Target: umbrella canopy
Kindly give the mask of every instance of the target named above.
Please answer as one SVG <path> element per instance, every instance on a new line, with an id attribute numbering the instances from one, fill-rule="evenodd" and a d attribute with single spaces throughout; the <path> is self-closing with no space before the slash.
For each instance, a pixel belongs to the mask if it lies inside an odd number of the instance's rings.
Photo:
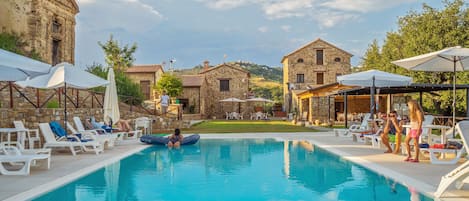
<path id="1" fill-rule="evenodd" d="M 223 99 L 218 102 L 233 102 L 231 103 L 236 102 L 245 102 L 247 101 L 236 98 L 226 98 L 228 99 Z"/>
<path id="2" fill-rule="evenodd" d="M 48 73 L 52 65 L 45 63 L 17 54 L 1 49 L 0 50 L 0 81 L 15 81 L 24 80 L 28 77 L 33 77 L 42 74 Z"/>
<path id="3" fill-rule="evenodd" d="M 399 66 L 406 68 L 410 70 L 419 71 L 442 72 L 453 72 L 453 101 L 452 105 L 453 111 L 453 128 L 455 124 L 455 120 L 456 86 L 456 72 L 469 70 L 469 48 L 463 48 L 459 46 L 454 47 L 446 48 L 442 50 L 421 55 L 400 60 L 394 61 L 392 63 Z M 453 137 L 454 135 L 454 128 L 453 130 Z"/>
<path id="4" fill-rule="evenodd" d="M 412 84 L 412 78 L 407 76 L 400 75 L 376 70 L 370 70 L 346 75 L 336 77 L 339 84 L 346 85 L 355 86 L 370 87 L 370 96 L 371 98 L 370 113 L 374 115 L 375 105 L 374 97 L 375 91 L 375 87 L 381 87 L 402 86 L 406 86 Z"/>
<path id="5" fill-rule="evenodd" d="M 247 102 L 267 102 L 271 103 L 274 102 L 274 101 L 267 99 L 259 97 L 254 98 L 246 99 Z"/>
<path id="6" fill-rule="evenodd" d="M 48 74 L 38 76 L 32 79 L 23 81 L 17 81 L 16 84 L 22 87 L 29 87 L 46 89 L 50 89 L 64 87 L 65 85 L 72 88 L 83 89 L 91 88 L 106 85 L 110 82 L 83 70 L 68 63 L 60 63 L 53 67 Z"/>
<path id="7" fill-rule="evenodd" d="M 115 81 L 115 77 L 114 72 L 112 68 L 109 68 L 107 79 L 109 83 L 106 87 L 103 106 L 104 114 L 104 121 L 109 124 L 109 120 L 115 123 L 119 121 L 120 117 L 119 105 L 118 98 L 117 90 Z M 109 117 L 110 119 L 106 118 Z"/>
<path id="8" fill-rule="evenodd" d="M 100 86 L 106 85 L 110 82 L 83 70 L 68 63 L 60 63 L 53 67 L 48 74 L 38 76 L 28 80 L 14 82 L 18 85 L 22 87 L 29 87 L 47 89 L 52 89 L 56 88 L 65 87 L 65 97 L 66 97 L 67 87 L 75 88 L 80 89 L 85 89 Z M 67 115 L 66 98 L 64 97 L 65 105 L 64 103 L 65 122 L 67 119 Z"/>
<path id="9" fill-rule="evenodd" d="M 346 75 L 336 77 L 338 82 L 343 85 L 357 86 L 368 87 L 381 87 L 402 86 L 406 86 L 412 84 L 412 78 L 407 76 L 400 75 L 376 70 L 369 70 L 365 71 Z"/>

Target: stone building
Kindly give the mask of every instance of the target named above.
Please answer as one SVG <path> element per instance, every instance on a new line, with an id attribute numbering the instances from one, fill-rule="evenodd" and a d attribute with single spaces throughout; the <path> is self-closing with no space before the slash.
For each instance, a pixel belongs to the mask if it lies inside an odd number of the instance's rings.
<path id="1" fill-rule="evenodd" d="M 283 80 L 284 108 L 286 112 L 298 111 L 298 99 L 297 94 L 309 89 L 336 82 L 336 77 L 351 72 L 351 67 L 350 60 L 353 55 L 319 38 L 284 56 L 281 61 L 283 65 Z"/>
<path id="2" fill-rule="evenodd" d="M 74 64 L 75 60 L 75 26 L 76 24 L 75 17 L 79 10 L 77 3 L 73 0 L 2 0 L 0 3 L 0 32 L 12 33 L 18 35 L 26 44 L 25 51 L 38 53 L 40 57 L 43 61 L 54 65 L 63 62 L 68 62 Z"/>
<path id="3" fill-rule="evenodd" d="M 126 73 L 129 78 L 135 83 L 140 85 L 141 90 L 144 96 L 144 100 L 150 100 L 152 101 L 158 98 L 157 95 L 156 91 L 153 87 L 161 77 L 164 74 L 163 69 L 161 65 L 157 64 L 153 64 L 149 65 L 136 65 L 128 68 L 125 73 Z"/>
<path id="4" fill-rule="evenodd" d="M 223 103 L 219 101 L 228 98 L 232 98 L 245 99 L 249 90 L 249 82 L 250 74 L 247 70 L 225 63 L 218 65 L 214 67 L 210 67 L 209 62 L 205 61 L 202 71 L 197 75 L 182 75 L 181 77 L 183 84 L 183 94 L 177 97 L 180 101 L 181 104 L 186 105 L 184 112 L 186 114 L 193 108 L 194 113 L 199 113 L 201 118 L 224 118 L 225 112 L 244 112 L 246 108 L 245 104 L 233 103 Z"/>

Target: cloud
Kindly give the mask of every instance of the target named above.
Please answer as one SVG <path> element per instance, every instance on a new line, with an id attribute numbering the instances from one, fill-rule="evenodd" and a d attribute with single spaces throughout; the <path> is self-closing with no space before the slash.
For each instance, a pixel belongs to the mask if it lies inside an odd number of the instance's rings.
<path id="1" fill-rule="evenodd" d="M 268 31 L 268 27 L 264 26 L 260 27 L 258 29 L 259 32 L 264 33 Z"/>
<path id="2" fill-rule="evenodd" d="M 333 1 L 328 0 L 330 1 L 325 1 L 320 5 L 322 6 L 333 9 L 337 10 L 346 11 L 350 11 L 366 13 L 369 12 L 374 12 L 389 8 L 402 4 L 417 2 L 417 0 L 395 0 L 391 1 L 387 0 L 331 0 Z"/>
<path id="3" fill-rule="evenodd" d="M 198 2 L 204 3 L 207 7 L 218 10 L 226 10 L 236 8 L 247 4 L 251 1 L 247 0 L 195 0 Z"/>
<path id="4" fill-rule="evenodd" d="M 313 7 L 313 1 L 315 0 L 283 0 L 279 1 L 266 3 L 264 3 L 262 7 L 264 12 L 270 20 L 271 19 L 276 19 L 292 17 L 301 17 L 305 16 L 308 12 L 309 9 L 310 11 Z"/>
<path id="5" fill-rule="evenodd" d="M 291 30 L 291 26 L 287 25 L 284 25 L 280 27 L 284 32 L 290 32 Z"/>
<path id="6" fill-rule="evenodd" d="M 131 33 L 140 33 L 149 30 L 164 20 L 164 16 L 155 8 L 148 4 L 144 3 L 139 0 L 80 0 L 79 3 L 80 9 L 80 13 L 78 16 L 78 25 L 82 28 L 90 30 L 124 30 Z"/>
<path id="7" fill-rule="evenodd" d="M 321 10 L 317 11 L 315 15 L 311 16 L 319 23 L 321 29 L 322 28 L 330 28 L 335 26 L 341 22 L 346 22 L 351 20 L 355 20 L 359 18 L 359 15 L 352 13 L 348 13 L 333 11 L 329 10 L 325 9 L 327 10 Z"/>

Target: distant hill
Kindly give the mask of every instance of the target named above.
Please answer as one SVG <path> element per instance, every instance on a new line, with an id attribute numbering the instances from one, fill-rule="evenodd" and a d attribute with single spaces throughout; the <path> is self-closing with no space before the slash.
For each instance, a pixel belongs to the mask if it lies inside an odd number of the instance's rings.
<path id="1" fill-rule="evenodd" d="M 230 62 L 226 63 L 235 66 L 240 67 L 249 71 L 252 77 L 259 77 L 264 79 L 265 80 L 281 83 L 283 75 L 283 71 L 281 67 L 271 67 L 266 65 L 262 65 L 249 62 L 243 62 L 237 61 L 239 62 Z M 202 71 L 203 66 L 201 64 L 190 69 L 184 69 L 175 71 L 175 73 L 180 74 L 197 74 Z"/>

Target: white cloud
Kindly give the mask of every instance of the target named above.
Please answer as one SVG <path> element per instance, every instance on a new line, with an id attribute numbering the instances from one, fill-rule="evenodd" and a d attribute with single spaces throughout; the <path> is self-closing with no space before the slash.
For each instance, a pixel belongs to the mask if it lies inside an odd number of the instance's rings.
<path id="1" fill-rule="evenodd" d="M 290 32 L 291 30 L 291 26 L 287 25 L 284 25 L 280 27 L 284 32 Z"/>
<path id="2" fill-rule="evenodd" d="M 259 32 L 264 33 L 268 31 L 268 27 L 264 26 L 260 27 L 258 29 Z"/>
<path id="3" fill-rule="evenodd" d="M 198 2 L 204 3 L 207 7 L 218 10 L 224 10 L 231 9 L 245 5 L 250 2 L 248 1 L 250 0 L 195 0 Z"/>
<path id="4" fill-rule="evenodd" d="M 320 5 L 332 9 L 344 11 L 349 11 L 360 12 L 364 13 L 377 11 L 393 7 L 402 4 L 417 2 L 417 0 L 391 0 L 393 1 L 387 0 L 331 0 L 333 1 L 328 0 L 330 1 L 325 1 Z"/>
<path id="5" fill-rule="evenodd" d="M 313 7 L 313 4 L 314 0 L 283 0 L 279 1 L 266 3 L 263 4 L 263 9 L 268 18 L 273 19 L 285 18 L 292 17 L 301 17 L 305 16 L 308 12 L 309 9 L 310 11 Z"/>
<path id="6" fill-rule="evenodd" d="M 359 18 L 359 15 L 352 13 L 347 13 L 334 11 L 328 10 L 319 10 L 312 16 L 319 24 L 321 29 L 322 28 L 329 28 L 337 25 L 337 24 L 351 20 L 355 20 Z"/>
<path id="7" fill-rule="evenodd" d="M 80 0 L 79 3 L 80 9 L 80 13 L 78 16 L 79 22 L 78 26 L 91 30 L 124 30 L 133 33 L 140 33 L 149 30 L 164 19 L 164 16 L 155 8 L 148 4 L 144 3 L 139 0 Z"/>

